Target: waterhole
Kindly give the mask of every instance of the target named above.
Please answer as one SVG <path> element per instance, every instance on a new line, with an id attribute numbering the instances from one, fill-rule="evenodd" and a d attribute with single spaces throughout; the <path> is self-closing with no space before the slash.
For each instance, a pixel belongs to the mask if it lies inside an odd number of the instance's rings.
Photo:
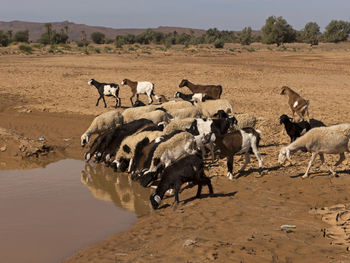
<path id="1" fill-rule="evenodd" d="M 33 262 L 37 263 L 46 262 L 60 262 L 68 258 L 84 247 L 102 240 L 114 234 L 125 230 L 136 222 L 137 216 L 151 211 L 148 199 L 149 190 L 142 188 L 138 183 L 132 182 L 126 174 L 116 174 L 112 169 L 99 165 L 91 165 L 81 161 L 68 159 L 51 164 L 43 168 L 28 170 L 16 170 L 0 171 L 0 262 Z"/>

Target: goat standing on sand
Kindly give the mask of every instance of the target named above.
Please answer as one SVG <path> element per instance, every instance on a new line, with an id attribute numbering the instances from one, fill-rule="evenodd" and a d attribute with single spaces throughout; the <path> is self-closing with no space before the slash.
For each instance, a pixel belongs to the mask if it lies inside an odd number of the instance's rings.
<path id="1" fill-rule="evenodd" d="M 305 173 L 302 177 L 303 179 L 308 177 L 309 170 L 317 154 L 319 155 L 322 163 L 332 174 L 332 175 L 336 176 L 336 173 L 329 167 L 324 163 L 324 154 L 339 154 L 339 159 L 335 165 L 336 167 L 340 164 L 345 160 L 345 156 L 344 152 L 350 152 L 350 124 L 340 124 L 327 127 L 320 127 L 312 129 L 302 136 L 298 138 L 292 143 L 288 146 L 281 149 L 278 158 L 279 163 L 283 165 L 287 159 L 291 163 L 291 155 L 299 150 L 305 150 L 312 153 L 312 155 L 309 164 Z"/>
<path id="2" fill-rule="evenodd" d="M 193 94 L 198 93 L 206 94 L 208 100 L 209 99 L 220 99 L 220 97 L 222 93 L 222 86 L 220 85 L 197 85 L 192 83 L 186 79 L 183 79 L 179 85 L 179 88 L 186 86 L 191 90 Z"/>
<path id="3" fill-rule="evenodd" d="M 311 128 L 310 124 L 306 121 L 297 122 L 297 123 L 292 122 L 292 120 L 286 115 L 284 114 L 280 116 L 280 124 L 284 124 L 285 128 L 285 129 L 291 140 L 291 142 L 295 141 L 296 139 L 297 138 L 301 136 L 311 129 Z"/>
<path id="4" fill-rule="evenodd" d="M 252 128 L 242 128 L 244 129 L 236 130 L 232 133 L 228 133 L 223 136 L 217 137 L 215 142 L 219 149 L 222 154 L 226 156 L 227 160 L 228 176 L 230 180 L 233 180 L 233 163 L 234 155 L 238 153 L 245 153 L 245 162 L 239 172 L 242 172 L 250 161 L 250 148 L 257 158 L 259 163 L 259 176 L 255 176 L 260 178 L 262 167 L 262 159 L 260 153 L 258 149 L 260 138 L 260 131 Z"/>
<path id="5" fill-rule="evenodd" d="M 132 95 L 130 98 L 131 104 L 133 107 L 133 103 L 132 98 L 136 95 L 138 101 L 139 99 L 139 94 L 146 94 L 148 97 L 149 103 L 150 105 L 153 101 L 152 96 L 156 96 L 155 97 L 159 102 L 160 98 L 154 93 L 154 84 L 150 82 L 143 81 L 143 82 L 136 81 L 132 81 L 128 79 L 124 79 L 121 83 L 121 85 L 128 85 L 131 89 Z"/>
<path id="6" fill-rule="evenodd" d="M 100 100 L 102 97 L 104 104 L 105 109 L 107 106 L 104 96 L 112 96 L 116 98 L 116 104 L 115 106 L 116 108 L 121 106 L 121 99 L 118 97 L 119 93 L 119 86 L 118 84 L 110 83 L 101 83 L 93 79 L 90 79 L 88 83 L 88 85 L 92 85 L 96 87 L 100 96 L 97 101 L 96 106 L 98 106 Z"/>
<path id="7" fill-rule="evenodd" d="M 288 103 L 292 111 L 293 116 L 293 120 L 294 118 L 295 113 L 302 119 L 304 119 L 306 113 L 309 122 L 310 120 L 308 108 L 309 104 L 309 100 L 307 100 L 303 99 L 300 95 L 288 87 L 283 85 L 280 95 L 287 95 L 289 99 Z"/>

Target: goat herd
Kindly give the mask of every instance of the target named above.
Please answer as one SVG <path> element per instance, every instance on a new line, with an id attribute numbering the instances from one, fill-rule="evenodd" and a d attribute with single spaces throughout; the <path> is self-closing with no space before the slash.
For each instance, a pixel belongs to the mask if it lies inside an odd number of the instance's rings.
<path id="1" fill-rule="evenodd" d="M 174 208 L 179 201 L 178 194 L 183 183 L 190 182 L 198 186 L 196 198 L 200 196 L 203 185 L 207 185 L 210 193 L 214 193 L 211 182 L 204 172 L 204 159 L 206 155 L 206 150 L 210 148 L 211 158 L 215 161 L 215 147 L 227 160 L 228 178 L 234 180 L 233 165 L 234 154 L 244 154 L 245 158 L 244 164 L 238 173 L 244 170 L 249 162 L 251 152 L 257 157 L 259 165 L 259 172 L 256 176 L 261 176 L 263 163 L 259 151 L 260 131 L 255 129 L 256 118 L 248 114 L 233 115 L 232 106 L 228 100 L 220 99 L 223 88 L 219 85 L 196 85 L 187 80 L 182 80 L 179 87 L 187 86 L 191 90 L 192 94 L 175 93 L 174 98 L 183 99 L 168 101 L 164 95 L 159 96 L 155 95 L 153 82 L 135 82 L 125 78 L 120 84 L 130 86 L 132 93 L 130 99 L 132 107 L 121 112 L 117 110 L 108 111 L 96 117 L 81 137 L 81 146 L 89 144 L 89 148 L 85 154 L 85 159 L 88 163 L 93 157 L 95 162 L 103 162 L 117 171 L 130 173 L 133 180 L 138 180 L 142 186 L 146 187 L 157 183 L 157 189 L 150 197 L 151 205 L 156 209 L 167 191 L 173 188 L 175 197 Z M 291 140 L 291 144 L 281 149 L 277 160 L 282 165 L 287 160 L 291 162 L 291 155 L 299 150 L 311 152 L 312 156 L 303 178 L 307 177 L 314 158 L 318 155 L 324 165 L 324 153 L 339 154 L 339 160 L 335 165 L 339 165 L 345 158 L 344 152 L 350 152 L 350 124 L 342 124 L 326 127 L 316 127 L 311 129 L 309 115 L 309 101 L 304 99 L 290 88 L 283 86 L 280 94 L 289 96 L 288 102 L 294 118 L 283 115 L 279 118 Z M 116 107 L 121 106 L 121 100 L 119 96 L 119 85 L 112 83 L 101 83 L 92 79 L 87 83 L 96 87 L 100 96 L 97 101 L 96 107 L 102 97 L 106 108 L 105 96 L 113 96 L 116 100 Z M 148 96 L 149 105 L 144 105 L 139 99 L 139 94 L 144 94 Z M 152 95 L 160 102 L 156 105 L 152 104 Z M 96 138 L 90 143 L 90 136 L 97 133 Z M 328 167 L 332 174 L 336 175 L 334 171 Z M 136 94 L 136 102 L 132 100 Z"/>

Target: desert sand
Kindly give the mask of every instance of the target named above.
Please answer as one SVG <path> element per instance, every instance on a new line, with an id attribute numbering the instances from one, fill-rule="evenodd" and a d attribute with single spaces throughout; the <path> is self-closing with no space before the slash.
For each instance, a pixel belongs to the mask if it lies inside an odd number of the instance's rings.
<path id="1" fill-rule="evenodd" d="M 281 134 L 279 119 L 280 114 L 291 114 L 286 97 L 279 95 L 281 86 L 287 85 L 310 101 L 310 116 L 328 125 L 350 122 L 350 44 L 322 45 L 313 48 L 298 44 L 289 46 L 285 51 L 258 45 L 254 53 L 247 49 L 227 50 L 191 49 L 187 51 L 154 51 L 149 53 L 131 52 L 118 54 L 0 55 L 0 120 L 2 131 L 0 139 L 0 169 L 29 168 L 38 167 L 59 159 L 68 158 L 83 159 L 83 150 L 80 146 L 80 137 L 95 116 L 114 107 L 113 98 L 106 98 L 108 108 L 94 106 L 98 97 L 96 89 L 87 85 L 88 79 L 93 78 L 100 81 L 120 83 L 123 78 L 154 81 L 156 93 L 172 97 L 183 77 L 200 84 L 221 84 L 223 88 L 222 98 L 228 98 L 233 104 L 234 113 L 251 113 L 259 119 L 258 127 L 262 132 L 261 151 L 264 162 L 263 177 L 256 178 L 258 165 L 255 156 L 241 177 L 232 181 L 227 180 L 226 160 L 220 159 L 205 172 L 212 178 L 215 196 L 209 197 L 207 188 L 203 188 L 203 199 L 192 199 L 196 192 L 196 187 L 184 190 L 180 196 L 181 202 L 176 212 L 170 207 L 173 197 L 164 200 L 163 208 L 140 217 L 134 226 L 103 241 L 84 248 L 66 262 L 206 262 L 214 261 L 221 262 L 350 262 L 348 231 L 339 230 L 339 220 L 348 221 L 350 180 L 349 153 L 343 164 L 338 167 L 339 177 L 330 177 L 325 168 L 321 167 L 319 159 L 313 165 L 310 178 L 303 180 L 301 176 L 305 170 L 311 154 L 299 152 L 293 158 L 295 165 L 282 167 L 278 166 L 277 157 L 279 149 L 289 143 L 289 136 Z M 45 144 L 51 147 L 45 151 L 38 151 L 42 145 L 35 145 L 34 149 L 20 148 L 19 139 L 35 143 L 40 136 L 45 137 Z M 128 87 L 121 87 L 122 109 L 130 106 L 130 91 Z M 327 155 L 325 161 L 333 165 L 339 156 Z M 243 163 L 237 155 L 234 166 L 236 172 Z M 296 225 L 294 229 L 281 230 L 280 225 Z M 7 135 L 11 131 L 16 132 L 14 136 Z M 341 216 L 332 215 L 333 210 Z M 334 205 L 341 208 L 331 210 Z M 190 92 L 185 88 L 183 92 Z"/>

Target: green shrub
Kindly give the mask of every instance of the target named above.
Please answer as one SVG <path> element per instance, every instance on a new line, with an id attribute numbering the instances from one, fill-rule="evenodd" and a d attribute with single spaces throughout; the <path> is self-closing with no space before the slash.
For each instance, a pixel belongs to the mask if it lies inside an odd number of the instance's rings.
<path id="1" fill-rule="evenodd" d="M 31 46 L 27 45 L 20 45 L 19 48 L 22 52 L 29 54 L 32 54 L 33 52 L 33 50 Z"/>
<path id="2" fill-rule="evenodd" d="M 112 48 L 108 46 L 104 47 L 104 52 L 106 53 L 110 53 L 112 50 Z"/>
<path id="3" fill-rule="evenodd" d="M 105 35 L 103 33 L 99 32 L 94 32 L 91 34 L 91 38 L 94 43 L 99 44 L 103 44 L 105 41 Z"/>
<path id="4" fill-rule="evenodd" d="M 101 49 L 99 48 L 95 48 L 95 52 L 99 54 L 100 52 L 101 54 Z"/>
<path id="5" fill-rule="evenodd" d="M 250 45 L 252 42 L 252 31 L 251 27 L 245 27 L 239 34 L 239 41 L 241 45 Z"/>
<path id="6" fill-rule="evenodd" d="M 220 39 L 217 39 L 214 43 L 214 47 L 218 49 L 219 49 L 223 48 L 225 43 L 224 40 Z"/>
<path id="7" fill-rule="evenodd" d="M 17 34 L 14 35 L 14 41 L 19 42 L 27 42 L 25 43 L 29 42 L 29 31 L 27 30 L 23 31 L 19 31 L 15 33 Z"/>

